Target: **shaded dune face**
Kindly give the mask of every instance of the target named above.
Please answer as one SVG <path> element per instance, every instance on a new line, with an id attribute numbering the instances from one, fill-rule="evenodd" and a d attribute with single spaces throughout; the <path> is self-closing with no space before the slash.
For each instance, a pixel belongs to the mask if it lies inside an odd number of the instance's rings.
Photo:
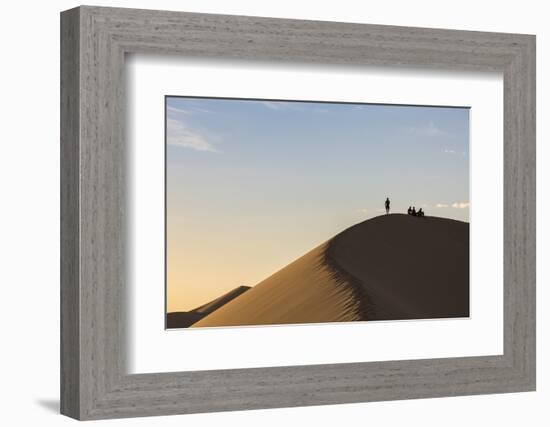
<path id="1" fill-rule="evenodd" d="M 434 217 L 420 218 L 399 214 L 377 217 L 354 226 L 331 239 L 326 259 L 333 264 L 334 271 L 346 275 L 348 282 L 355 290 L 357 298 L 362 301 L 362 318 L 366 320 L 385 320 L 431 318 L 469 317 L 469 223 Z"/>
<path id="2" fill-rule="evenodd" d="M 400 214 L 380 216 L 363 222 L 347 229 L 195 323 L 192 327 L 313 323 L 367 320 L 386 320 L 461 317 L 469 317 L 469 223 L 434 217 L 419 218 Z"/>

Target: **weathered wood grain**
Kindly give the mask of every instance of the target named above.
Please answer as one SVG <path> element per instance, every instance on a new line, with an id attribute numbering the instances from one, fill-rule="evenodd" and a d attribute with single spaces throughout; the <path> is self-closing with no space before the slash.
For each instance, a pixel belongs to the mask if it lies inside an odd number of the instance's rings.
<path id="1" fill-rule="evenodd" d="M 80 165 L 79 154 L 79 108 L 80 100 L 79 71 L 80 67 L 79 58 L 80 53 L 79 44 L 79 11 L 75 9 L 67 12 L 61 22 L 61 112 L 61 133 L 60 162 L 62 166 L 61 175 L 61 240 L 60 244 L 61 252 L 61 314 L 61 366 L 60 375 L 61 397 L 61 413 L 77 418 L 80 414 L 80 359 L 79 355 L 80 345 L 79 317 L 80 285 L 79 275 L 80 261 L 79 247 L 80 243 L 79 234 L 80 219 L 79 214 L 79 169 Z"/>

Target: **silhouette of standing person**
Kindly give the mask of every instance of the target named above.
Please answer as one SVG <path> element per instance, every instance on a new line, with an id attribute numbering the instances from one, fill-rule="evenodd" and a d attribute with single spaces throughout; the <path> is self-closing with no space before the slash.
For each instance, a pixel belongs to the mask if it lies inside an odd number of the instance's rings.
<path id="1" fill-rule="evenodd" d="M 390 208 L 390 201 L 388 197 L 385 202 L 385 206 L 386 214 L 389 214 Z"/>

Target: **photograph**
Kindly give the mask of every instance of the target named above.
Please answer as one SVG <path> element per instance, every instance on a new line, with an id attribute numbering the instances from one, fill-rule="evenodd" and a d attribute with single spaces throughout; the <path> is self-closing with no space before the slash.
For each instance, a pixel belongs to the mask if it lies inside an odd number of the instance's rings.
<path id="1" fill-rule="evenodd" d="M 470 195 L 469 108 L 457 106 L 434 106 L 197 97 L 165 95 L 165 275 L 166 329 L 276 325 L 393 320 L 468 318 L 470 314 Z"/>

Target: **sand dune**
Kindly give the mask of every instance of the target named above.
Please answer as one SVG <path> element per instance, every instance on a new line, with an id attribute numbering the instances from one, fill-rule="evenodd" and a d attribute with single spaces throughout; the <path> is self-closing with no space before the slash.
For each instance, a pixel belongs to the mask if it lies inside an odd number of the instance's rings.
<path id="1" fill-rule="evenodd" d="M 205 315 L 191 311 L 187 312 L 171 312 L 167 313 L 166 318 L 166 328 L 170 329 L 179 328 L 185 328 L 189 327 L 196 322 L 204 317 Z"/>
<path id="2" fill-rule="evenodd" d="M 240 286 L 223 295 L 210 302 L 192 310 L 187 312 L 173 312 L 167 313 L 166 322 L 167 328 L 185 328 L 190 326 L 209 314 L 218 309 L 251 288 L 247 286 Z"/>
<path id="3" fill-rule="evenodd" d="M 327 242 L 316 248 L 265 280 L 261 282 L 234 300 L 197 322 L 193 327 L 208 326 L 217 326 L 329 322 L 359 320 L 360 314 L 353 293 L 353 289 L 336 277 L 324 261 L 325 254 L 327 250 Z"/>
<path id="4" fill-rule="evenodd" d="M 434 217 L 419 218 L 400 214 L 378 216 L 349 228 L 316 248 L 250 289 L 208 314 L 191 327 L 332 322 L 366 320 L 386 320 L 455 317 L 467 317 L 469 313 L 469 223 Z"/>
<path id="5" fill-rule="evenodd" d="M 205 315 L 209 314 L 226 304 L 230 301 L 252 288 L 248 286 L 239 286 L 214 300 L 197 308 L 191 311 Z"/>
<path id="6" fill-rule="evenodd" d="M 406 215 L 394 214 L 386 216 L 380 216 L 356 225 L 335 236 L 330 243 L 326 259 L 334 263 L 334 269 L 348 275 L 352 279 L 348 282 L 357 290 L 357 294 L 367 296 L 364 315 L 365 320 L 465 317 L 469 317 L 469 223 L 436 217 L 419 218 Z"/>

